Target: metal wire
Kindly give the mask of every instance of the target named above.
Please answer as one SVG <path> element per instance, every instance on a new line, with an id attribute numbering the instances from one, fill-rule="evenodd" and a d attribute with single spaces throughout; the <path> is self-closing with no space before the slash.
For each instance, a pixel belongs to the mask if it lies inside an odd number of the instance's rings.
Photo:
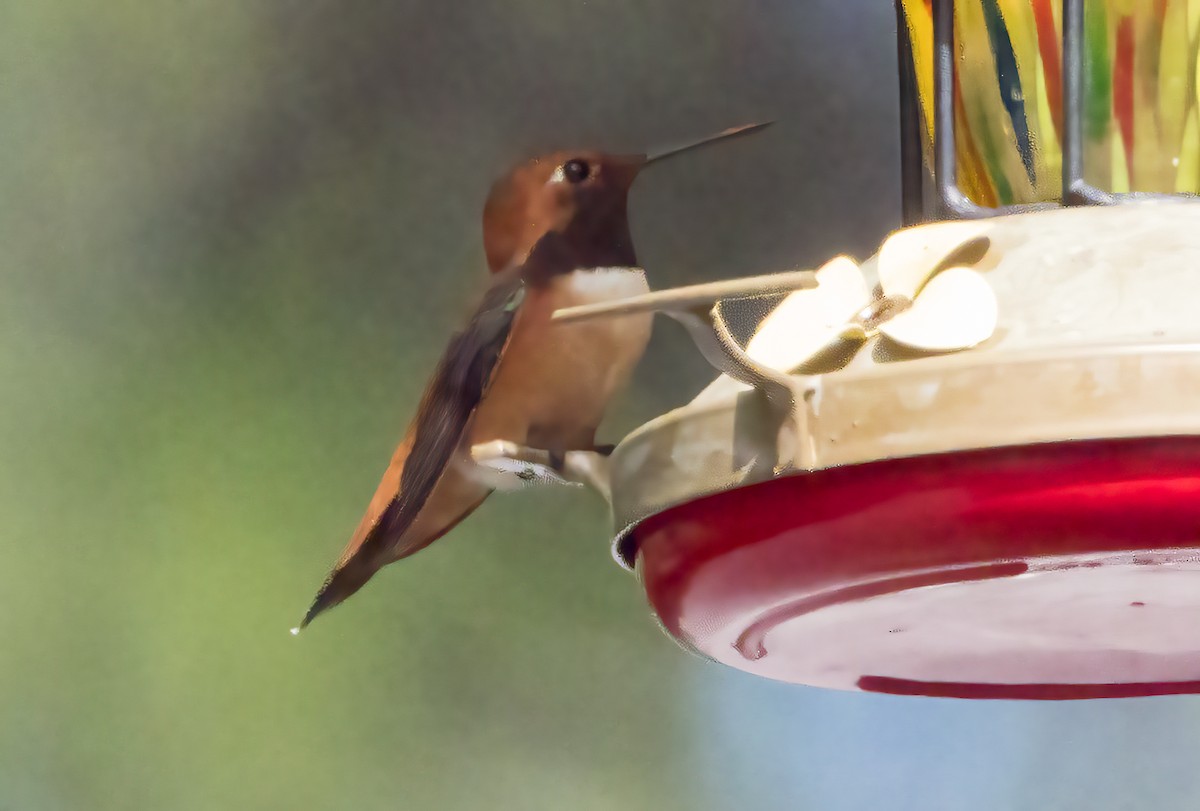
<path id="1" fill-rule="evenodd" d="M 1115 196 L 1090 186 L 1084 179 L 1083 162 L 1083 68 L 1084 0 L 1063 0 L 1063 90 L 1062 177 L 1063 201 L 1064 205 L 1111 204 L 1115 202 Z"/>

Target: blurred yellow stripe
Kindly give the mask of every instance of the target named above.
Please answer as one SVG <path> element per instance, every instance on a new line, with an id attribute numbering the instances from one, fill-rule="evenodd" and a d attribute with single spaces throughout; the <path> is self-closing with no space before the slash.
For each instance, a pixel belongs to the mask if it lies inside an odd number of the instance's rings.
<path id="1" fill-rule="evenodd" d="M 1130 176 L 1124 139 L 1120 127 L 1111 127 L 1111 137 L 1107 139 L 1110 149 L 1110 162 L 1111 172 L 1109 189 L 1114 193 L 1126 193 L 1130 191 Z"/>
<path id="2" fill-rule="evenodd" d="M 1190 40 L 1187 15 L 1187 0 L 1169 0 L 1162 28 L 1162 43 L 1159 61 L 1159 80 L 1157 106 L 1161 128 L 1161 147 L 1168 159 L 1177 159 L 1182 146 L 1188 112 L 1191 80 L 1189 65 Z"/>
<path id="3" fill-rule="evenodd" d="M 958 183 L 960 190 L 976 203 L 983 206 L 996 207 L 999 203 L 995 189 L 986 171 L 977 148 L 977 142 L 966 119 L 962 104 L 958 103 L 955 110 L 957 137 L 956 141 L 959 170 Z"/>
<path id="4" fill-rule="evenodd" d="M 931 13 L 923 0 L 904 0 L 903 5 L 908 26 L 909 38 L 911 43 L 917 88 L 924 122 L 925 137 L 931 151 L 933 139 L 933 121 L 932 110 L 933 88 L 933 30 Z"/>
<path id="5" fill-rule="evenodd" d="M 1190 110 L 1186 121 L 1182 147 L 1180 151 L 1178 170 L 1176 176 L 1175 191 L 1182 193 L 1200 193 L 1200 108 L 1193 105 Z"/>
<path id="6" fill-rule="evenodd" d="M 1037 155 L 1039 160 L 1038 183 L 1039 199 L 1052 200 L 1060 197 L 1062 189 L 1062 155 L 1059 137 L 1054 124 L 1054 116 L 1046 86 L 1046 80 L 1043 61 L 1038 56 L 1037 65 L 1036 111 L 1041 138 L 1038 142 L 1039 149 Z"/>

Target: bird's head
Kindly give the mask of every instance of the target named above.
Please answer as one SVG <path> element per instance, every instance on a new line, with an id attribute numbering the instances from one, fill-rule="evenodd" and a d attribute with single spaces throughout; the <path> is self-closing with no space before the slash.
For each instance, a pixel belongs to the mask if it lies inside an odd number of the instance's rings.
<path id="1" fill-rule="evenodd" d="M 547 234 L 558 234 L 579 267 L 628 266 L 636 264 L 627 219 L 628 192 L 644 166 L 701 145 L 758 130 L 768 124 L 751 124 L 655 152 L 638 154 L 612 154 L 591 150 L 572 150 L 552 152 L 517 165 L 492 186 L 483 213 L 484 247 L 490 271 L 497 272 L 524 262 L 536 244 Z"/>

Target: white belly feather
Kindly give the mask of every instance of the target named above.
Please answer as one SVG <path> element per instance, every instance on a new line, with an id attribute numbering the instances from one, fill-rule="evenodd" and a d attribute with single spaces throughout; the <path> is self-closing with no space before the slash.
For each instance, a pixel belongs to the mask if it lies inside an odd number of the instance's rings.
<path id="1" fill-rule="evenodd" d="M 626 268 L 598 268 L 591 270 L 579 270 L 555 280 L 552 284 L 565 291 L 564 295 L 576 298 L 578 304 L 595 303 L 633 297 L 650 292 L 643 270 Z"/>

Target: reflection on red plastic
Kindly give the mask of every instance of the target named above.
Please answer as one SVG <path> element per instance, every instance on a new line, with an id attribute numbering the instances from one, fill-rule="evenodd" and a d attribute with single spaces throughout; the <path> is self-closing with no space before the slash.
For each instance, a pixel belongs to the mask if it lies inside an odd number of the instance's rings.
<path id="1" fill-rule="evenodd" d="M 992 684 L 910 681 L 865 675 L 858 682 L 859 690 L 896 695 L 953 698 L 990 699 L 1069 700 L 1142 697 L 1200 693 L 1200 681 L 1153 683 L 1085 684 Z"/>
<path id="2" fill-rule="evenodd" d="M 665 511 L 640 523 L 631 539 L 649 599 L 670 634 L 712 658 L 762 676 L 812 685 L 910 695 L 1058 699 L 1137 696 L 1200 691 L 1200 438 L 1183 437 L 1059 443 L 893 460 L 796 475 L 718 494 Z"/>

